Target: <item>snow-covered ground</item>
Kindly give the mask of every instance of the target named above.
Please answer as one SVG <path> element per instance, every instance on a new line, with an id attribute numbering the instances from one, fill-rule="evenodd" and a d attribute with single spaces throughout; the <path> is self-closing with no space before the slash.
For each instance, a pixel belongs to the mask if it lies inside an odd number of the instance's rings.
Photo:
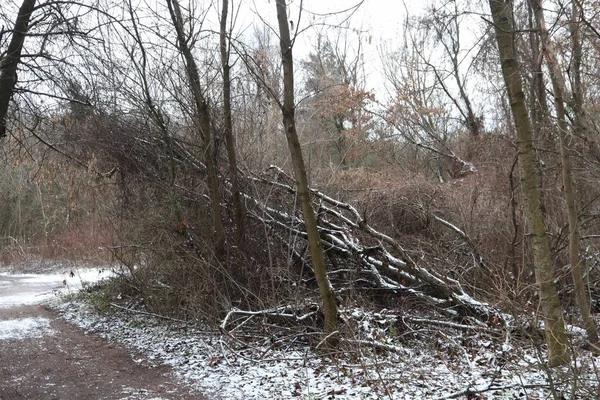
<path id="1" fill-rule="evenodd" d="M 85 285 L 95 283 L 109 276 L 109 272 L 104 269 L 74 269 L 67 272 L 48 274 L 24 274 L 0 273 L 0 315 L 3 308 L 25 305 L 38 304 L 46 300 L 68 293 L 76 293 Z M 14 318 L 12 319 L 0 320 L 0 340 L 14 339 L 37 338 L 47 335 L 53 334 L 49 320 L 45 318 Z"/>
<path id="2" fill-rule="evenodd" d="M 136 361 L 152 365 L 163 363 L 173 366 L 174 370 L 190 384 L 212 399 L 451 399 L 552 399 L 548 374 L 540 362 L 536 349 L 522 343 L 510 343 L 473 332 L 468 333 L 421 325 L 413 340 L 405 340 L 380 326 L 390 326 L 384 315 L 366 313 L 358 309 L 345 311 L 345 320 L 356 325 L 357 335 L 366 339 L 350 347 L 345 343 L 345 353 L 332 356 L 318 355 L 305 344 L 290 337 L 283 340 L 266 337 L 240 335 L 244 340 L 174 322 L 167 323 L 148 315 L 121 311 L 100 316 L 82 301 L 71 301 L 56 305 L 66 318 L 82 327 L 87 331 L 126 345 L 142 354 Z M 566 399 L 594 398 L 585 386 L 597 390 L 597 374 L 593 371 L 600 361 L 584 352 L 578 352 L 573 366 L 551 370 L 552 382 Z M 370 345 L 370 341 L 389 345 L 395 351 L 377 351 Z M 570 394 L 576 382 L 578 393 Z"/>
<path id="3" fill-rule="evenodd" d="M 42 274 L 22 274 L 0 273 L 0 308 L 21 305 L 37 304 L 43 301 L 61 294 L 70 293 L 77 293 L 84 285 L 95 283 L 109 276 L 110 272 L 105 269 L 92 268 L 88 269 L 75 269 L 60 273 Z"/>
<path id="4" fill-rule="evenodd" d="M 243 328 L 230 335 L 203 327 L 157 318 L 139 311 L 130 312 L 118 309 L 108 314 L 99 314 L 82 299 L 56 294 L 70 294 L 109 275 L 108 271 L 97 269 L 82 269 L 56 274 L 0 274 L 0 308 L 22 304 L 32 304 L 53 298 L 51 305 L 60 311 L 66 319 L 84 328 L 87 332 L 97 334 L 135 350 L 137 362 L 149 365 L 168 364 L 188 383 L 211 399 L 415 399 L 552 399 L 550 380 L 566 399 L 591 399 L 597 397 L 599 375 L 595 372 L 600 360 L 574 346 L 573 354 L 575 360 L 571 366 L 549 370 L 543 367 L 543 349 L 537 349 L 529 342 L 504 339 L 479 332 L 432 325 L 415 317 L 405 332 L 397 332 L 394 327 L 400 317 L 391 313 L 369 313 L 359 309 L 343 310 L 342 317 L 354 333 L 341 347 L 342 352 L 332 355 L 317 354 L 300 334 L 283 335 L 275 328 L 272 336 Z M 52 334 L 47 320 L 40 318 L 22 318 L 0 322 L 0 339 L 30 337 Z"/>
<path id="5" fill-rule="evenodd" d="M 35 338 L 43 337 L 45 335 L 54 334 L 50 326 L 50 321 L 46 318 L 37 317 L 39 318 L 22 318 L 0 321 L 0 340 L 16 339 Z"/>

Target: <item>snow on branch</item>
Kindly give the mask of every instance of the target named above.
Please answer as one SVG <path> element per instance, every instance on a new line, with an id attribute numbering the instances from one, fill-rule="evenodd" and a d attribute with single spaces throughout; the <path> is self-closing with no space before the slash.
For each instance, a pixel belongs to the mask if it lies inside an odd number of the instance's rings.
<path id="1" fill-rule="evenodd" d="M 350 262 L 364 276 L 370 276 L 372 285 L 383 290 L 412 295 L 434 306 L 448 316 L 473 317 L 481 321 L 479 325 L 484 325 L 493 320 L 501 319 L 499 312 L 487 304 L 478 301 L 466 293 L 459 281 L 426 269 L 413 260 L 409 254 L 398 241 L 370 226 L 353 205 L 337 200 L 318 190 L 311 189 L 318 218 L 319 228 L 323 245 L 331 259 L 337 258 L 346 264 Z M 259 201 L 247 195 L 245 199 L 258 208 L 251 215 L 276 230 L 282 229 L 305 239 L 304 222 L 297 209 L 283 211 L 278 208 L 284 206 L 281 194 L 272 200 Z M 253 175 L 247 178 L 256 184 L 270 186 L 270 193 L 280 190 L 291 196 L 288 200 L 288 207 L 295 207 L 293 200 L 297 194 L 292 178 L 277 166 L 271 166 L 261 175 Z M 477 253 L 472 241 L 464 231 L 439 216 L 433 215 L 436 220 L 452 230 L 468 243 L 478 264 L 486 266 Z M 365 236 L 371 242 L 375 240 L 379 244 L 375 246 L 362 244 Z M 346 274 L 336 273 L 336 279 Z"/>

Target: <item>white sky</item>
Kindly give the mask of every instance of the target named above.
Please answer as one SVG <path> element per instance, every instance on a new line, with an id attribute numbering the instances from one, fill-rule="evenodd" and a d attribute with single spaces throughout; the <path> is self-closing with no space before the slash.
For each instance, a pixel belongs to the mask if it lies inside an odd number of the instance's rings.
<path id="1" fill-rule="evenodd" d="M 298 28 L 298 10 L 301 4 L 303 11 L 300 21 L 300 29 L 310 27 L 302 31 L 295 43 L 294 54 L 296 63 L 308 56 L 309 52 L 314 51 L 315 39 L 319 33 L 329 34 L 332 39 L 338 34 L 335 27 L 342 21 L 348 21 L 350 28 L 356 30 L 347 34 L 357 42 L 360 34 L 366 76 L 365 89 L 374 91 L 382 101 L 385 96 L 383 70 L 380 52 L 383 46 L 392 49 L 397 48 L 402 28 L 407 12 L 414 15 L 421 10 L 430 0 L 363 0 L 361 5 L 352 13 L 348 11 L 361 2 L 360 0 L 289 0 L 289 19 L 294 21 L 294 27 Z M 244 32 L 243 35 L 252 35 L 252 25 L 259 26 L 270 25 L 273 30 L 277 31 L 275 0 L 230 0 L 231 9 L 240 11 L 233 34 Z M 206 14 L 205 26 L 218 33 L 218 21 L 221 8 L 221 0 L 179 0 L 186 9 L 188 4 L 194 4 L 198 11 L 205 10 Z M 156 10 L 165 10 L 165 0 L 133 0 L 140 8 L 149 7 Z M 15 5 L 15 0 L 9 0 L 0 9 Z M 350 39 L 351 45 L 355 44 Z M 352 48 L 348 51 L 352 54 Z"/>
<path id="2" fill-rule="evenodd" d="M 313 50 L 316 36 L 318 32 L 336 34 L 334 26 L 343 21 L 348 21 L 351 28 L 361 31 L 362 40 L 362 49 L 367 75 L 366 89 L 382 93 L 384 80 L 379 52 L 382 45 L 394 42 L 399 35 L 407 10 L 412 14 L 418 13 L 428 1 L 410 0 L 401 1 L 379 0 L 364 0 L 358 9 L 353 13 L 340 11 L 348 10 L 361 2 L 358 0 L 291 0 L 288 4 L 289 19 L 294 21 L 294 27 L 298 27 L 298 8 L 301 4 L 304 10 L 300 20 L 300 29 L 312 24 L 313 26 L 300 34 L 295 43 L 294 54 L 296 62 L 304 58 Z M 261 19 L 272 26 L 276 31 L 277 25 L 275 6 L 275 0 L 242 0 L 238 28 L 248 26 L 253 22 L 259 24 Z M 350 36 L 358 37 L 358 33 L 350 33 Z M 233 2 L 234 7 L 241 3 Z"/>

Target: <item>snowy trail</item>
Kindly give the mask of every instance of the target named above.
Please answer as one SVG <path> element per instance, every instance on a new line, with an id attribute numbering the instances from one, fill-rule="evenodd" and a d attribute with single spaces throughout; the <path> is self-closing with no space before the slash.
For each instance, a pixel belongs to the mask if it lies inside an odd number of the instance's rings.
<path id="1" fill-rule="evenodd" d="M 20 274 L 0 273 L 0 308 L 9 307 L 19 305 L 27 305 L 38 304 L 61 293 L 77 292 L 85 283 L 93 283 L 110 276 L 109 272 L 104 269 L 94 268 L 92 269 L 85 269 L 75 270 L 63 273 L 47 274 Z"/>
<path id="2" fill-rule="evenodd" d="M 0 375 L 0 399 L 48 399 L 52 398 L 64 400 L 95 399 L 146 400 L 204 399 L 200 395 L 191 393 L 173 374 L 169 367 L 159 366 L 152 369 L 133 360 L 130 352 L 95 335 L 91 335 L 76 326 L 65 321 L 47 307 L 41 303 L 60 294 L 74 293 L 84 286 L 108 277 L 111 273 L 102 269 L 74 269 L 65 273 L 43 274 L 22 274 L 0 273 Z"/>
<path id="3" fill-rule="evenodd" d="M 11 308 L 35 305 L 60 294 L 77 292 L 86 284 L 94 283 L 111 275 L 104 269 L 95 268 L 93 269 L 75 269 L 67 272 L 48 274 L 24 274 L 0 273 L 0 314 L 11 315 Z M 53 333 L 48 319 L 39 317 L 27 317 L 14 319 L 0 320 L 0 340 L 34 338 L 39 338 Z"/>

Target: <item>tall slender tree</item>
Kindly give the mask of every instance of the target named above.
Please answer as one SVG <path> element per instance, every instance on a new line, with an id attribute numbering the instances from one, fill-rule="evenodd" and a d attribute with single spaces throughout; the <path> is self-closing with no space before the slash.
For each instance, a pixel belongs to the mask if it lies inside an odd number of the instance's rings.
<path id="1" fill-rule="evenodd" d="M 24 42 L 29 26 L 32 14 L 35 8 L 36 0 L 24 0 L 19 10 L 14 27 L 12 31 L 12 37 L 5 55 L 0 60 L 0 140 L 6 136 L 6 118 L 10 102 L 17 80 L 17 68 L 20 61 Z"/>
<path id="2" fill-rule="evenodd" d="M 598 340 L 598 331 L 596 321 L 592 318 L 581 266 L 582 262 L 581 258 L 579 225 L 576 198 L 576 188 L 572 173 L 571 158 L 571 150 L 569 146 L 569 128 L 566 121 L 565 97 L 567 93 L 566 84 L 549 36 L 541 0 L 532 0 L 535 15 L 542 41 L 543 54 L 547 64 L 554 94 L 554 102 L 557 116 L 558 132 L 560 147 L 564 193 L 568 217 L 569 233 L 569 250 L 571 274 L 575 290 L 575 295 L 589 340 L 596 350 L 600 352 L 600 344 Z"/>
<path id="3" fill-rule="evenodd" d="M 241 199 L 239 184 L 239 177 L 237 164 L 236 147 L 235 138 L 233 134 L 233 123 L 231 103 L 231 79 L 230 72 L 231 68 L 230 63 L 230 48 L 227 33 L 227 28 L 229 1 L 223 0 L 222 5 L 220 28 L 220 47 L 221 65 L 223 77 L 223 113 L 224 133 L 229 165 L 229 171 L 232 183 L 233 202 L 236 226 L 237 246 L 243 245 L 244 231 L 244 212 Z"/>
<path id="4" fill-rule="evenodd" d="M 515 39 L 514 18 L 511 0 L 489 0 L 499 52 L 502 71 L 515 126 L 519 169 L 521 183 L 525 208 L 527 227 L 533 252 L 535 273 L 543 319 L 545 323 L 545 335 L 548 348 L 548 365 L 555 366 L 569 363 L 569 357 L 563 312 L 556 287 L 549 241 L 542 212 L 534 160 L 531 125 L 523 91 L 521 77 L 515 51 Z"/>
<path id="5" fill-rule="evenodd" d="M 572 14 L 570 24 L 571 53 L 572 55 L 569 70 L 569 74 L 572 91 L 572 97 L 566 100 L 572 109 L 574 114 L 573 129 L 573 134 L 582 139 L 590 149 L 590 153 L 594 157 L 596 161 L 600 161 L 600 146 L 598 142 L 598 127 L 588 112 L 586 112 L 584 105 L 584 86 L 588 87 L 588 85 L 584 85 L 582 78 L 583 52 L 583 34 L 587 28 L 598 38 L 600 38 L 600 33 L 592 22 L 585 17 L 583 6 L 586 2 L 579 0 L 574 0 L 572 3 Z"/>
<path id="6" fill-rule="evenodd" d="M 333 288 L 327 276 L 325 261 L 315 213 L 311 203 L 310 193 L 304 160 L 296 129 L 295 115 L 293 53 L 292 52 L 293 44 L 291 39 L 287 11 L 286 0 L 276 0 L 276 7 L 280 38 L 280 43 L 283 71 L 283 102 L 281 106 L 284 128 L 293 165 L 299 199 L 302 209 L 313 266 L 323 302 L 325 321 L 325 333 L 329 335 L 328 345 L 335 345 L 336 339 L 333 334 L 337 330 L 338 322 L 338 315 Z"/>
<path id="7" fill-rule="evenodd" d="M 211 119 L 208 101 L 203 90 L 200 80 L 200 73 L 195 59 L 189 45 L 189 38 L 184 29 L 185 23 L 178 0 L 167 0 L 170 16 L 177 35 L 177 45 L 185 61 L 186 71 L 195 105 L 196 116 L 198 121 L 198 128 L 201 139 L 201 145 L 207 172 L 207 178 L 210 195 L 212 211 L 213 245 L 217 259 L 221 259 L 224 252 L 225 237 L 222 218 L 220 185 L 216 163 L 213 150 L 214 146 L 211 128 Z"/>

